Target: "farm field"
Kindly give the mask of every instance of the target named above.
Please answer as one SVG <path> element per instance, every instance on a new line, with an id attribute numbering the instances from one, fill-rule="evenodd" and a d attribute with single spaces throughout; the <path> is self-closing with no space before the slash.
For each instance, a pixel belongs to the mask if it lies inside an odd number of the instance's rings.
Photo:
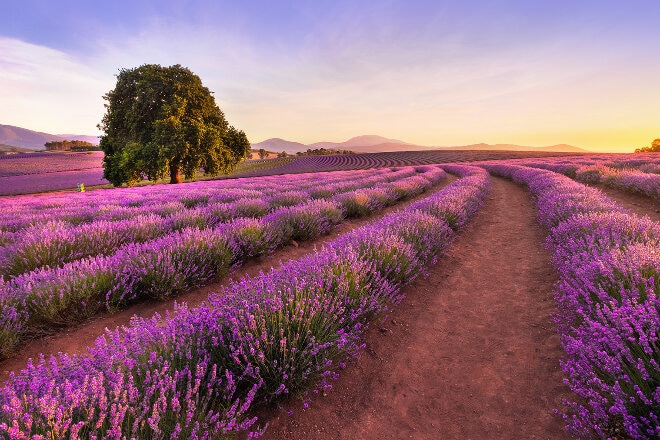
<path id="1" fill-rule="evenodd" d="M 111 188 L 109 182 L 103 178 L 103 170 L 102 166 L 103 152 L 92 152 L 90 153 L 34 153 L 0 156 L 0 196 L 30 194 L 51 191 L 72 190 L 76 189 L 78 184 L 83 183 L 87 188 L 96 187 Z M 273 167 L 281 167 L 296 158 L 278 158 L 266 160 L 254 160 L 242 162 L 235 171 L 234 175 L 243 175 L 247 174 L 260 175 L 263 171 Z M 209 179 L 200 172 L 196 179 Z M 139 185 L 150 185 L 150 182 L 145 181 Z M 158 183 L 165 183 L 164 180 Z"/>
<path id="2" fill-rule="evenodd" d="M 11 372 L 23 369 L 26 365 L 26 360 L 30 358 L 37 359 L 41 353 L 47 356 L 63 352 L 74 354 L 86 352 L 86 348 L 94 343 L 98 336 L 103 333 L 105 328 L 112 328 L 122 325 L 129 325 L 133 316 L 150 317 L 156 313 L 165 314 L 167 310 L 172 310 L 176 302 L 184 302 L 191 306 L 198 306 L 208 298 L 208 294 L 227 287 L 231 281 L 246 276 L 255 276 L 281 264 L 282 261 L 294 260 L 309 254 L 329 240 L 336 238 L 406 206 L 429 195 L 425 192 L 395 205 L 386 207 L 371 215 L 346 219 L 332 229 L 327 235 L 308 240 L 288 244 L 270 254 L 250 259 L 241 266 L 234 269 L 227 278 L 218 282 L 212 282 L 205 286 L 183 292 L 174 298 L 155 300 L 147 300 L 112 313 L 102 313 L 93 318 L 71 326 L 64 331 L 57 332 L 27 341 L 19 350 L 0 363 L 0 381 L 6 380 Z M 449 174 L 446 178 L 430 191 L 438 191 L 457 178 Z"/>
<path id="3" fill-rule="evenodd" d="M 302 158 L 241 178 L 182 184 L 175 193 L 163 186 L 5 198 L 0 216 L 0 347 L 2 380 L 9 379 L 0 391 L 0 434 L 10 438 L 31 435 L 114 438 L 121 432 L 140 438 L 240 437 L 266 427 L 262 438 L 509 438 L 512 430 L 530 438 L 653 438 L 660 436 L 659 261 L 660 225 L 660 160 L 653 155 L 536 155 L 457 151 L 386 153 Z"/>
<path id="4" fill-rule="evenodd" d="M 240 164 L 231 176 L 222 176 L 219 178 L 261 176 L 376 168 L 394 166 L 406 166 L 494 159 L 565 156 L 570 153 L 524 152 L 493 152 L 485 151 L 475 152 L 430 150 L 432 151 L 413 151 L 393 153 L 368 153 L 351 155 L 296 157 L 245 161 Z M 37 153 L 0 156 L 0 196 L 38 193 L 48 191 L 67 190 L 76 189 L 78 183 L 82 183 L 87 187 L 101 186 L 110 187 L 109 182 L 103 178 L 103 171 L 102 167 L 103 153 Z M 207 179 L 200 173 L 196 179 Z"/>

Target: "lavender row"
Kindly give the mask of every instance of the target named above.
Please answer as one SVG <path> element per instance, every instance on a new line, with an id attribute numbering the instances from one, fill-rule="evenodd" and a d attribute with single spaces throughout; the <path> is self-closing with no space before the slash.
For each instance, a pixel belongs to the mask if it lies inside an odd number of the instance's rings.
<path id="1" fill-rule="evenodd" d="M 607 186 L 623 190 L 628 192 L 641 194 L 660 202 L 660 174 L 656 174 L 651 172 L 656 165 L 660 170 L 660 165 L 649 164 L 639 169 L 617 169 L 605 166 L 593 167 L 577 171 L 575 179 L 584 183 L 591 184 L 596 184 L 600 183 Z"/>
<path id="2" fill-rule="evenodd" d="M 660 175 L 639 170 L 622 170 L 610 175 L 603 175 L 602 181 L 605 185 L 624 190 L 630 192 L 642 194 L 660 202 Z"/>
<path id="3" fill-rule="evenodd" d="M 606 156 L 595 156 L 583 158 L 579 160 L 554 159 L 544 160 L 529 160 L 521 161 L 520 165 L 544 169 L 560 173 L 585 184 L 601 184 L 626 191 L 644 195 L 660 201 L 660 159 L 657 154 L 651 153 L 642 155 Z"/>
<path id="4" fill-rule="evenodd" d="M 170 212 L 170 205 L 158 205 L 154 210 L 142 210 L 143 214 L 121 220 L 111 221 L 100 220 L 75 226 L 63 221 L 51 221 L 13 233 L 0 234 L 0 277 L 9 278 L 44 266 L 57 267 L 65 263 L 89 256 L 110 254 L 122 245 L 133 242 L 142 242 L 176 232 L 188 227 L 208 228 L 238 217 L 261 217 L 277 208 L 302 204 L 310 199 L 310 193 L 319 196 L 333 196 L 345 205 L 349 200 L 336 198 L 343 191 L 366 185 L 375 185 L 375 191 L 396 191 L 400 185 L 404 194 L 408 192 L 404 185 L 409 185 L 415 170 L 411 169 L 384 176 L 376 176 L 355 180 L 350 183 L 324 185 L 322 180 L 306 190 L 282 191 L 263 198 L 241 198 L 233 202 L 211 203 L 204 206 Z M 428 167 L 430 169 L 418 169 L 417 179 L 435 181 L 442 177 L 443 170 Z M 244 190 L 223 193 L 223 200 L 229 200 L 237 196 L 246 195 Z M 168 213 L 165 217 L 157 215 Z"/>
<path id="5" fill-rule="evenodd" d="M 297 189 L 307 186 L 314 185 L 320 180 L 325 181 L 330 184 L 353 181 L 357 179 L 386 175 L 402 176 L 402 174 L 412 175 L 415 170 L 411 167 L 362 171 L 349 171 L 334 173 L 323 173 L 294 176 L 253 178 L 249 179 L 213 180 L 190 182 L 178 187 L 163 185 L 129 188 L 117 188 L 110 190 L 100 190 L 83 195 L 79 195 L 81 204 L 97 204 L 116 203 L 133 206 L 152 205 L 162 198 L 170 201 L 175 199 L 187 203 L 191 202 L 195 203 L 206 202 L 208 198 L 222 194 L 217 190 L 231 190 L 237 188 L 246 190 L 267 191 L 274 192 L 273 185 L 277 186 L 277 190 Z M 39 201 L 40 196 L 26 196 L 10 199 L 11 204 L 15 204 L 23 210 L 31 208 L 42 210 L 44 205 Z M 66 194 L 55 200 L 49 196 L 45 196 L 49 204 L 55 207 L 69 205 L 71 194 Z"/>
<path id="6" fill-rule="evenodd" d="M 377 211 L 398 201 L 417 195 L 438 183 L 446 175 L 442 169 L 434 168 L 420 174 L 396 181 L 368 190 L 358 190 L 343 194 L 337 202 L 317 200 L 290 207 L 283 207 L 259 219 L 239 218 L 212 228 L 189 228 L 143 243 L 130 243 L 121 247 L 112 255 L 80 258 L 57 267 L 45 267 L 18 275 L 0 286 L 0 357 L 5 356 L 32 332 L 74 323 L 93 315 L 104 309 L 114 310 L 144 298 L 165 298 L 225 276 L 230 269 L 253 257 L 267 254 L 293 240 L 309 240 L 327 233 L 345 217 L 361 215 L 367 211 L 355 212 L 355 207 L 362 207 Z M 58 250 L 75 252 L 76 246 L 63 241 Z"/>
<path id="7" fill-rule="evenodd" d="M 499 159 L 508 159 L 530 157 L 546 157 L 575 155 L 570 153 L 548 152 L 494 151 L 455 151 L 439 149 L 441 150 L 406 151 L 371 153 L 363 153 L 347 155 L 319 156 L 304 156 L 282 166 L 254 173 L 251 175 L 266 175 L 308 173 L 323 171 L 332 171 L 420 165 L 444 164 L 448 163 L 481 161 Z"/>
<path id="8" fill-rule="evenodd" d="M 427 264 L 450 243 L 455 233 L 442 219 L 423 211 L 421 205 L 434 206 L 439 213 L 459 208 L 458 217 L 475 212 L 487 190 L 488 176 L 482 171 L 474 171 L 475 177 L 455 182 L 418 205 L 409 207 L 331 242 L 315 254 L 253 278 L 246 278 L 233 284 L 220 295 L 212 295 L 207 303 L 198 308 L 179 307 L 172 316 L 133 320 L 129 327 L 118 329 L 99 339 L 86 356 L 59 355 L 30 366 L 10 379 L 0 391 L 0 435 L 12 438 L 84 438 L 216 439 L 233 432 L 258 428 L 253 410 L 266 403 L 276 401 L 285 395 L 329 387 L 343 361 L 363 348 L 362 337 L 371 319 L 384 313 L 401 298 L 401 287 L 419 275 Z M 466 174 L 473 172 L 467 167 L 453 170 Z M 442 204 L 445 198 L 452 200 L 449 207 Z M 459 206 L 459 199 L 470 206 Z"/>
<path id="9" fill-rule="evenodd" d="M 505 176 L 528 186 L 537 201 L 540 222 L 549 228 L 548 243 L 553 251 L 553 262 L 560 276 L 555 295 L 559 311 L 556 320 L 562 344 L 568 356 L 562 363 L 567 383 L 581 399 L 572 403 L 564 416 L 572 433 L 581 438 L 621 438 L 648 439 L 660 437 L 660 259 L 657 250 L 660 245 L 660 224 L 630 214 L 601 193 L 553 172 L 504 164 L 485 166 L 490 172 Z"/>
<path id="10" fill-rule="evenodd" d="M 340 192 L 358 188 L 361 181 L 365 181 L 364 186 L 378 182 L 385 182 L 410 176 L 416 173 L 415 168 L 410 167 L 402 169 L 359 171 L 291 176 L 291 178 L 273 177 L 216 181 L 192 182 L 176 188 L 166 185 L 136 188 L 122 188 L 110 190 L 99 190 L 86 193 L 51 195 L 27 196 L 3 200 L 3 210 L 0 214 L 0 230 L 14 232 L 34 224 L 56 221 L 64 221 L 75 225 L 92 222 L 96 220 L 119 220 L 151 213 L 165 215 L 188 208 L 200 207 L 210 204 L 231 202 L 239 198 L 260 198 L 269 197 L 291 190 L 309 190 L 314 198 L 313 190 L 324 186 Z"/>
<path id="11" fill-rule="evenodd" d="M 581 170 L 585 170 L 592 167 L 597 168 L 604 167 L 619 170 L 638 170 L 650 173 L 657 173 L 660 163 L 660 158 L 658 154 L 654 153 L 646 153 L 642 154 L 594 154 L 563 158 L 530 158 L 516 161 L 516 165 L 543 168 L 560 173 L 572 178 Z"/>
<path id="12" fill-rule="evenodd" d="M 87 187 L 99 185 L 109 185 L 109 183 L 103 176 L 103 169 L 92 168 L 72 171 L 63 171 L 41 174 L 24 175 L 0 177 L 0 199 L 2 199 L 3 204 L 11 198 L 25 194 L 75 189 L 78 183 L 84 182 Z"/>
<path id="13" fill-rule="evenodd" d="M 101 190 L 83 194 L 71 194 L 21 197 L 7 200 L 0 216 L 0 230 L 15 232 L 30 225 L 52 221 L 65 221 L 75 225 L 87 223 L 97 220 L 123 220 L 136 216 L 151 213 L 163 216 L 180 211 L 214 204 L 231 202 L 241 198 L 267 198 L 291 191 L 310 189 L 311 195 L 315 197 L 314 191 L 318 190 L 327 193 L 327 189 L 341 192 L 359 187 L 360 182 L 364 181 L 364 185 L 390 181 L 416 174 L 415 168 L 409 167 L 405 169 L 361 171 L 292 176 L 288 179 L 274 178 L 236 179 L 232 181 L 212 181 L 187 183 L 176 190 L 166 185 L 144 188 L 136 188 Z"/>

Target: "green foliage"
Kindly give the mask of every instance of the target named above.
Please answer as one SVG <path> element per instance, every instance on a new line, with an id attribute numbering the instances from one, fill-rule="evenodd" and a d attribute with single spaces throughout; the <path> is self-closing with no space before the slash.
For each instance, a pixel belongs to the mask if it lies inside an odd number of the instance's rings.
<path id="1" fill-rule="evenodd" d="M 660 138 L 653 140 L 653 141 L 650 147 L 644 147 L 636 149 L 635 148 L 635 153 L 652 152 L 660 152 Z"/>
<path id="2" fill-rule="evenodd" d="M 93 144 L 89 142 L 78 140 L 64 140 L 62 141 L 56 141 L 46 142 L 44 145 L 47 151 L 89 151 L 98 150 L 98 148 Z"/>
<path id="3" fill-rule="evenodd" d="M 356 154 L 355 152 L 350 150 L 336 149 L 331 149 L 321 148 L 319 149 L 309 149 L 304 152 L 297 152 L 296 155 L 299 156 L 314 156 L 335 155 Z"/>
<path id="4" fill-rule="evenodd" d="M 250 144 L 244 132 L 229 126 L 222 112 L 218 107 L 209 89 L 203 86 L 200 78 L 188 69 L 178 65 L 167 67 L 151 64 L 132 69 L 122 69 L 118 75 L 115 89 L 105 94 L 106 112 L 99 127 L 106 133 L 101 137 L 100 146 L 105 153 L 104 162 L 104 177 L 116 186 L 124 184 L 134 185 L 146 177 L 153 182 L 169 175 L 171 183 L 180 183 L 182 174 L 188 179 L 193 179 L 202 167 L 205 174 L 213 176 L 231 172 L 241 159 L 245 158 L 250 149 Z"/>

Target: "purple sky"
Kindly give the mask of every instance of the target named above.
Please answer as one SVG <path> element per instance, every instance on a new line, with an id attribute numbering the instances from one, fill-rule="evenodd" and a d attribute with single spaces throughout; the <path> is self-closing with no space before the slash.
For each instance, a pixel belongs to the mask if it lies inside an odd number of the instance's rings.
<path id="1" fill-rule="evenodd" d="M 191 1 L 4 1 L 0 18 L 0 123 L 55 133 L 94 134 L 104 112 L 102 95 L 114 87 L 117 70 L 147 63 L 182 64 L 198 74 L 212 91 L 231 124 L 245 131 L 253 143 L 273 136 L 306 143 L 323 140 L 340 141 L 359 134 L 376 134 L 426 145 L 461 145 L 481 142 L 544 145 L 566 143 L 602 151 L 630 151 L 660 136 L 657 106 L 660 96 L 660 2 L 654 1 L 422 1 L 247 1 L 243 2 Z"/>

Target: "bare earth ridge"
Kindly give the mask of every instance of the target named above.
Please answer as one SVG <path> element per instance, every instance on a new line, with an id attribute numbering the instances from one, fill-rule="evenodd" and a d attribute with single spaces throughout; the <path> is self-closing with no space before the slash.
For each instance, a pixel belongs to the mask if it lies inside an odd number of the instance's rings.
<path id="1" fill-rule="evenodd" d="M 553 328 L 552 315 L 555 310 L 552 291 L 556 277 L 550 264 L 548 251 L 543 248 L 545 233 L 539 225 L 528 192 L 511 182 L 492 177 L 492 189 L 482 210 L 424 279 L 418 279 L 406 289 L 406 298 L 384 322 L 374 324 L 367 334 L 367 350 L 346 368 L 326 396 L 315 396 L 305 410 L 299 400 L 292 400 L 274 415 L 263 439 L 511 439 L 569 439 L 561 419 L 554 411 L 570 393 L 562 381 L 559 360 L 563 352 Z"/>

